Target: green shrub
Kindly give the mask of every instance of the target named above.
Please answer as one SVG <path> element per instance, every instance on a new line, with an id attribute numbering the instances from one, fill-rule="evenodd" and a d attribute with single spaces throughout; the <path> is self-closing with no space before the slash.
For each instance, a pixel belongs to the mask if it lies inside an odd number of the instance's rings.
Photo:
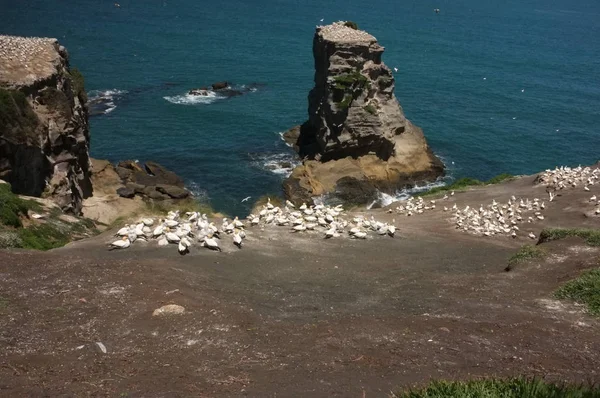
<path id="1" fill-rule="evenodd" d="M 355 30 L 358 30 L 358 24 L 352 21 L 346 21 L 345 23 L 344 21 L 344 26 L 351 28 Z"/>
<path id="2" fill-rule="evenodd" d="M 369 113 L 373 115 L 375 115 L 377 113 L 377 109 L 372 105 L 369 104 L 369 105 L 364 106 L 364 110 Z"/>
<path id="3" fill-rule="evenodd" d="M 29 135 L 37 127 L 39 120 L 28 102 L 25 94 L 17 90 L 8 90 L 0 88 L 0 131 L 5 132 L 10 132 L 14 129 L 22 131 Z"/>
<path id="4" fill-rule="evenodd" d="M 358 89 L 362 90 L 368 83 L 367 77 L 362 74 L 359 70 L 355 70 L 352 72 L 338 75 L 333 78 L 334 86 L 335 89 L 346 91 L 350 90 L 354 91 L 354 90 Z"/>
<path id="5" fill-rule="evenodd" d="M 346 94 L 343 99 L 343 100 L 338 103 L 338 106 L 342 109 L 346 109 L 350 106 L 354 99 L 352 96 L 353 95 Z"/>
<path id="6" fill-rule="evenodd" d="M 544 250 L 536 246 L 528 245 L 524 245 L 509 259 L 507 267 L 506 266 L 505 271 L 509 271 L 514 268 L 517 264 L 536 258 L 540 258 L 544 256 L 545 252 Z"/>
<path id="7" fill-rule="evenodd" d="M 545 228 L 540 234 L 539 243 L 555 240 L 563 239 L 569 237 L 578 237 L 585 240 L 588 245 L 593 246 L 600 246 L 600 230 L 594 229 L 572 228 L 574 229 L 556 228 Z"/>
<path id="8" fill-rule="evenodd" d="M 532 379 L 520 377 L 505 380 L 491 379 L 464 381 L 433 381 L 424 389 L 403 391 L 392 396 L 396 398 L 589 398 L 600 397 L 600 389 L 595 386 L 573 385 L 562 385 L 551 383 L 538 379 Z"/>
<path id="9" fill-rule="evenodd" d="M 589 312 L 594 315 L 599 316 L 600 314 L 600 268 L 598 268 L 585 272 L 577 278 L 568 282 L 556 291 L 555 296 L 559 299 L 569 299 L 581 304 L 585 304 Z"/>
<path id="10" fill-rule="evenodd" d="M 76 68 L 70 68 L 69 72 L 71 77 L 73 92 L 79 98 L 81 102 L 87 102 L 87 94 L 85 90 L 85 83 L 84 78 L 80 71 Z"/>

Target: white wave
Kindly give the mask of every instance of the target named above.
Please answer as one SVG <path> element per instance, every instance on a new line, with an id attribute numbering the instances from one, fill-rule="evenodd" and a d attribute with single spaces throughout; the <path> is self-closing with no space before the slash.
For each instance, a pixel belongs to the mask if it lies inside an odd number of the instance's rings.
<path id="1" fill-rule="evenodd" d="M 293 169 L 299 165 L 300 161 L 296 158 L 295 154 L 285 153 L 278 153 L 276 154 L 259 154 L 252 156 L 255 165 L 262 169 L 287 178 L 292 173 Z"/>
<path id="2" fill-rule="evenodd" d="M 115 102 L 129 92 L 127 90 L 111 89 L 107 90 L 92 90 L 88 92 L 88 102 L 95 112 L 97 114 L 106 114 L 110 113 L 115 110 L 117 106 Z"/>
<path id="3" fill-rule="evenodd" d="M 377 208 L 389 206 L 391 204 L 398 201 L 403 201 L 407 200 L 415 194 L 428 191 L 434 188 L 441 187 L 446 185 L 445 179 L 438 179 L 436 181 L 422 185 L 415 185 L 414 187 L 397 191 L 394 195 L 378 191 L 378 196 L 376 200 L 375 200 L 367 206 L 367 209 Z"/>
<path id="4" fill-rule="evenodd" d="M 194 199 L 199 200 L 206 200 L 208 199 L 208 195 L 206 191 L 207 190 L 202 189 L 198 183 L 194 181 L 188 181 L 186 184 L 186 189 L 191 192 Z"/>
<path id="5" fill-rule="evenodd" d="M 210 104 L 220 99 L 223 99 L 224 97 L 219 96 L 214 92 L 208 90 L 207 95 L 194 95 L 188 94 L 173 96 L 168 96 L 162 97 L 167 101 L 174 104 L 187 105 L 206 104 Z"/>
<path id="6" fill-rule="evenodd" d="M 278 135 L 279 135 L 281 140 L 285 143 L 286 146 L 291 148 L 292 147 L 294 146 L 290 144 L 285 140 L 284 136 L 284 132 L 279 132 Z"/>

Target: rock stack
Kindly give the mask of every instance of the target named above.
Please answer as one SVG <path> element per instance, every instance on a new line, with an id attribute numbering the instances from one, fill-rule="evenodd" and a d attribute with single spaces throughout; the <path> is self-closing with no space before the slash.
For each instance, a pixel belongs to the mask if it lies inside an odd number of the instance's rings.
<path id="1" fill-rule="evenodd" d="M 19 194 L 50 197 L 64 210 L 80 215 L 83 198 L 92 195 L 90 176 L 88 113 L 82 76 L 69 68 L 67 51 L 55 39 L 0 36 L 0 178 L 10 182 L 14 191 Z"/>
<path id="2" fill-rule="evenodd" d="M 373 36 L 366 32 L 356 29 L 353 23 L 339 22 L 330 25 L 317 27 L 313 43 L 313 52 L 315 63 L 315 85 L 309 95 L 309 119 L 301 126 L 292 129 L 283 136 L 292 144 L 304 161 L 284 183 L 284 189 L 287 197 L 296 202 L 308 201 L 310 197 L 330 193 L 350 202 L 361 203 L 374 199 L 377 190 L 393 193 L 399 189 L 424 181 L 431 181 L 444 174 L 444 165 L 431 151 L 420 128 L 412 124 L 405 116 L 394 94 L 395 81 L 391 71 L 381 60 L 384 49 Z"/>

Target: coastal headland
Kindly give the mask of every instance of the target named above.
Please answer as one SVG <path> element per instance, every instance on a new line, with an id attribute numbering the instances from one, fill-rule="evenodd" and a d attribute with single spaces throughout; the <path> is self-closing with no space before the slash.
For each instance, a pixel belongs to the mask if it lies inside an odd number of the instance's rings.
<path id="1" fill-rule="evenodd" d="M 381 61 L 382 48 L 372 36 L 345 22 L 317 28 L 314 39 L 315 85 L 309 96 L 309 120 L 287 136 L 304 161 L 284 184 L 289 201 L 275 197 L 261 200 L 247 219 L 213 214 L 207 206 L 194 202 L 180 177 L 153 161 L 112 163 L 89 158 L 90 135 L 83 77 L 68 64 L 68 53 L 56 40 L 0 36 L 0 177 L 11 184 L 0 184 L 0 377 L 0 391 L 7 396 L 312 396 L 391 396 L 436 380 L 467 380 L 475 378 L 538 377 L 554 383 L 600 383 L 599 301 L 600 221 L 600 164 L 557 168 L 526 176 L 503 176 L 487 182 L 468 180 L 372 211 L 360 206 L 377 190 L 393 189 L 442 176 L 444 167 L 427 145 L 422 131 L 406 119 L 394 95 L 395 82 L 390 70 Z M 311 197 L 327 192 L 352 205 L 313 204 Z"/>

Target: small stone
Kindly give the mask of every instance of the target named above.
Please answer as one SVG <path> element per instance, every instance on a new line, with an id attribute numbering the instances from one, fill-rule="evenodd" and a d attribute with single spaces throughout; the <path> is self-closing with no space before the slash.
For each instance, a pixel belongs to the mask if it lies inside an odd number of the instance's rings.
<path id="1" fill-rule="evenodd" d="M 161 307 L 157 309 L 153 312 L 152 316 L 175 315 L 179 315 L 184 313 L 186 309 L 182 306 L 174 304 L 170 304 Z"/>
<path id="2" fill-rule="evenodd" d="M 104 354 L 108 353 L 107 352 L 107 349 L 105 345 L 101 342 L 96 342 L 95 344 L 98 349 Z"/>

